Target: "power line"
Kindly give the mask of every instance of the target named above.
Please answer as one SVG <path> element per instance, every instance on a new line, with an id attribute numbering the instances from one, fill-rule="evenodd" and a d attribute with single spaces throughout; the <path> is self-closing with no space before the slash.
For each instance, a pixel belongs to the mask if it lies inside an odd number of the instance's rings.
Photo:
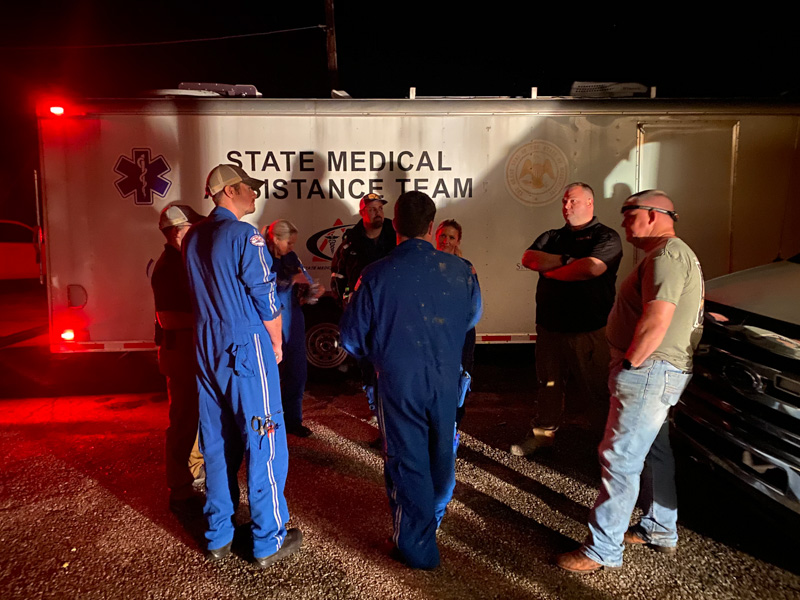
<path id="1" fill-rule="evenodd" d="M 325 29 L 325 25 L 319 24 L 319 25 L 257 33 L 245 34 L 208 38 L 202 38 L 153 42 L 145 42 L 110 44 L 86 45 L 73 45 L 63 46 L 59 45 L 45 46 L 0 46 L 1 50 L 65 50 L 88 49 L 116 48 L 173 45 L 182 44 L 212 42 L 272 35 L 310 30 Z"/>

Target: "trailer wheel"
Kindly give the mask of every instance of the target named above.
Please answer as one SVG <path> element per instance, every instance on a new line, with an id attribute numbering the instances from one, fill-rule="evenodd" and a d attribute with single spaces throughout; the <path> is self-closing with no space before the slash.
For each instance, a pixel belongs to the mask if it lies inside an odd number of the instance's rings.
<path id="1" fill-rule="evenodd" d="M 320 322 L 306 330 L 306 354 L 309 365 L 318 369 L 335 369 L 344 363 L 348 355 L 340 344 L 339 329 L 337 323 L 327 322 Z"/>

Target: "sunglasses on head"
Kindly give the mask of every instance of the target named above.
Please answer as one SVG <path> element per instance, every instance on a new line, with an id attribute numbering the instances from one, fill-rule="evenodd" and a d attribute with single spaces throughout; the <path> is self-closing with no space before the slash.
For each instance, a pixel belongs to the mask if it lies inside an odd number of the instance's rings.
<path id="1" fill-rule="evenodd" d="M 679 218 L 678 212 L 656 207 L 630 204 L 622 206 L 621 211 L 624 215 L 627 211 L 640 209 L 642 210 L 653 211 L 661 213 L 666 214 L 671 217 L 673 221 L 677 222 Z"/>

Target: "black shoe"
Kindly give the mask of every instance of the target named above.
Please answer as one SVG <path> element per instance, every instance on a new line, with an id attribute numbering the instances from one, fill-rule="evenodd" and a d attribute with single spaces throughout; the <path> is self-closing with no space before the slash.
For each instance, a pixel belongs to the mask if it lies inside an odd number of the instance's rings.
<path id="1" fill-rule="evenodd" d="M 393 545 L 391 549 L 389 550 L 388 555 L 391 559 L 402 564 L 407 566 L 407 562 L 405 558 L 397 546 Z"/>
<path id="2" fill-rule="evenodd" d="M 205 556 L 207 560 L 212 561 L 217 561 L 221 560 L 225 558 L 231 554 L 231 549 L 233 541 L 218 549 L 208 549 Z"/>
<path id="3" fill-rule="evenodd" d="M 291 555 L 296 552 L 301 548 L 303 535 L 300 529 L 294 528 L 288 530 L 283 544 L 279 550 L 273 554 L 266 557 L 255 557 L 255 563 L 258 568 L 267 568 L 276 562 Z"/>
<path id="4" fill-rule="evenodd" d="M 204 494 L 194 493 L 187 497 L 178 499 L 170 498 L 169 504 L 170 510 L 178 516 L 187 517 L 196 517 L 202 515 L 205 502 L 205 498 Z"/>
<path id="5" fill-rule="evenodd" d="M 425 570 L 432 570 L 439 566 L 439 562 L 433 565 L 429 565 L 412 567 L 409 565 L 407 560 L 403 554 L 398 547 L 393 545 L 392 549 L 390 550 L 388 554 L 391 559 L 411 568 Z"/>
<path id="6" fill-rule="evenodd" d="M 291 427 L 287 426 L 287 433 L 301 438 L 305 438 L 309 437 L 313 434 L 312 430 L 302 424 L 291 426 Z"/>

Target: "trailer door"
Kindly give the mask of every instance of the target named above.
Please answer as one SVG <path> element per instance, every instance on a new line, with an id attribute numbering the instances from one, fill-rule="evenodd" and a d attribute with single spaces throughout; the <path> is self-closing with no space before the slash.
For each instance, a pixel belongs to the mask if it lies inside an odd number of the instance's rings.
<path id="1" fill-rule="evenodd" d="M 637 138 L 637 190 L 658 189 L 666 191 L 674 201 L 681 220 L 676 225 L 676 232 L 696 253 L 702 265 L 706 279 L 716 277 L 731 272 L 731 249 L 732 205 L 739 124 L 737 120 L 639 122 Z"/>

